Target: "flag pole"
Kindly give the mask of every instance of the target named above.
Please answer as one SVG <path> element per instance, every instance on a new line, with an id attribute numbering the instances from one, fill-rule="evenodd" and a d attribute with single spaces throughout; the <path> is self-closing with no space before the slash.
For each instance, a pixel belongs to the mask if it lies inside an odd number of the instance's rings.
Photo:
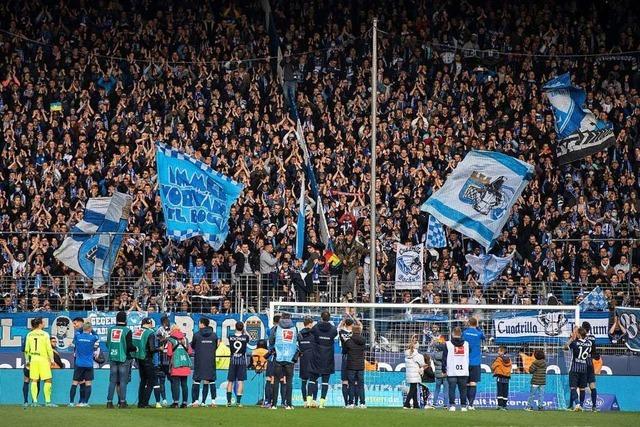
<path id="1" fill-rule="evenodd" d="M 377 29 L 378 21 L 375 17 L 373 20 L 372 39 L 372 59 L 371 80 L 372 84 L 371 119 L 371 165 L 370 200 L 370 248 L 369 295 L 371 304 L 376 302 L 376 244 L 377 240 L 376 235 L 376 142 L 377 120 Z M 371 313 L 370 330 L 370 337 L 372 348 L 375 343 L 375 324 L 374 313 L 373 309 Z"/>

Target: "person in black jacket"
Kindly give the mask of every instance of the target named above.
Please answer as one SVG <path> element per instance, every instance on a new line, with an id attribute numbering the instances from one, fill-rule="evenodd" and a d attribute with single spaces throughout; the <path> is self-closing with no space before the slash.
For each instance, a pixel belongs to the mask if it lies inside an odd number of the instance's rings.
<path id="1" fill-rule="evenodd" d="M 191 346 L 194 352 L 193 382 L 192 385 L 192 407 L 197 407 L 206 404 L 209 390 L 211 391 L 212 403 L 212 407 L 216 406 L 215 401 L 217 396 L 216 389 L 216 368 L 215 364 L 216 356 L 216 350 L 219 344 L 219 339 L 213 328 L 209 326 L 210 320 L 203 316 L 199 321 L 199 331 L 195 333 L 191 342 Z M 199 400 L 200 386 L 201 381 L 203 385 L 202 401 Z"/>
<path id="2" fill-rule="evenodd" d="M 330 375 L 335 372 L 334 349 L 334 341 L 338 333 L 336 327 L 330 323 L 331 317 L 328 311 L 321 312 L 321 321 L 314 326 L 311 331 L 315 339 L 315 354 L 310 367 L 309 393 L 312 397 L 311 405 L 315 406 L 315 401 L 317 396 L 318 386 L 317 382 L 320 377 L 322 378 L 321 393 L 321 397 L 318 407 L 324 408 L 326 397 L 328 390 Z"/>
<path id="3" fill-rule="evenodd" d="M 308 394 L 307 385 L 311 375 L 310 369 L 314 357 L 315 341 L 311 328 L 314 321 L 309 317 L 305 317 L 303 321 L 304 328 L 299 332 L 298 342 L 300 354 L 299 361 L 299 374 L 301 381 L 301 391 L 304 403 L 304 407 L 309 407 L 312 403 L 312 397 Z"/>
<path id="4" fill-rule="evenodd" d="M 360 323 L 355 323 L 351 332 L 353 333 L 350 339 L 346 341 L 347 353 L 347 374 L 349 385 L 349 403 L 347 408 L 354 408 L 354 402 L 358 399 L 360 408 L 366 408 L 365 400 L 364 385 L 365 353 L 366 342 L 362 334 L 362 327 Z"/>

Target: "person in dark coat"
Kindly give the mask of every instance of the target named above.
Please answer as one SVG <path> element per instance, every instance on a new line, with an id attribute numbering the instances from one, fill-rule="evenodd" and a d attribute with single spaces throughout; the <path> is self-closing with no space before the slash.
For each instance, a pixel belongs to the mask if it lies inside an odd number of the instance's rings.
<path id="1" fill-rule="evenodd" d="M 322 379 L 321 390 L 321 397 L 318 407 L 323 408 L 325 403 L 328 390 L 330 375 L 335 372 L 334 349 L 334 341 L 338 333 L 336 327 L 330 323 L 331 317 L 329 311 L 324 311 L 321 315 L 321 321 L 314 326 L 311 331 L 315 341 L 315 351 L 310 370 L 309 390 L 308 391 L 312 398 L 311 404 L 315 404 L 318 388 L 317 382 L 320 377 Z"/>
<path id="2" fill-rule="evenodd" d="M 365 353 L 366 342 L 362 334 L 362 325 L 359 323 L 355 323 L 352 330 L 353 333 L 350 339 L 346 341 L 347 353 L 347 372 L 349 384 L 349 404 L 346 408 L 353 408 L 357 397 L 360 408 L 366 408 L 365 400 L 364 385 Z"/>
<path id="3" fill-rule="evenodd" d="M 305 317 L 303 321 L 304 328 L 299 332 L 298 343 L 300 352 L 299 363 L 299 374 L 301 381 L 301 390 L 305 408 L 312 404 L 312 396 L 308 395 L 307 384 L 311 374 L 311 365 L 313 361 L 315 351 L 315 339 L 311 329 L 313 321 L 310 317 Z"/>
<path id="4" fill-rule="evenodd" d="M 216 368 L 215 364 L 216 356 L 216 350 L 219 344 L 219 340 L 216 333 L 210 325 L 210 321 L 207 317 L 202 317 L 199 322 L 199 331 L 194 334 L 191 346 L 194 352 L 194 363 L 192 393 L 192 402 L 191 406 L 196 407 L 205 404 L 210 389 L 212 400 L 212 406 L 215 406 L 215 401 L 217 396 L 216 385 Z M 200 388 L 201 382 L 203 386 L 202 401 L 199 400 Z"/>

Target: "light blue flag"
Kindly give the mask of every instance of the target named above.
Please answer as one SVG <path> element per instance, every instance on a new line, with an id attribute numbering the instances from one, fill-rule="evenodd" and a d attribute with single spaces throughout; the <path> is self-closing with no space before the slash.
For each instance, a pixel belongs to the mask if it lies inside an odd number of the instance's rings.
<path id="1" fill-rule="evenodd" d="M 231 206 L 238 198 L 243 189 L 243 185 L 215 171 L 202 162 L 180 151 L 161 143 L 157 143 L 156 163 L 158 175 L 159 190 L 161 198 L 166 226 L 166 233 L 168 237 L 181 241 L 197 236 L 201 236 L 217 251 L 224 242 L 229 231 L 228 223 Z"/>
<path id="2" fill-rule="evenodd" d="M 566 164 L 596 153 L 612 145 L 615 141 L 612 124 L 599 119 L 589 110 L 582 107 L 586 99 L 586 94 L 584 90 L 573 85 L 569 73 L 565 73 L 547 82 L 543 87 L 550 102 L 555 120 L 555 128 L 559 140 L 556 146 L 556 154 L 559 164 Z"/>
<path id="3" fill-rule="evenodd" d="M 484 285 L 491 283 L 498 278 L 506 266 L 510 264 L 512 259 L 512 255 L 505 257 L 499 257 L 489 254 L 483 254 L 479 256 L 468 254 L 465 257 L 470 266 L 479 276 L 479 282 Z"/>
<path id="4" fill-rule="evenodd" d="M 54 256 L 67 266 L 93 281 L 93 286 L 97 288 L 108 282 L 118 253 L 122 244 L 130 213 L 132 199 L 130 195 L 117 192 L 111 197 L 90 198 L 87 202 L 82 220 L 72 227 L 69 235 L 55 252 Z"/>
<path id="5" fill-rule="evenodd" d="M 426 244 L 427 248 L 443 248 L 447 246 L 447 241 L 446 236 L 443 225 L 433 216 L 430 216 L 429 218 L 427 234 L 426 239 Z"/>
<path id="6" fill-rule="evenodd" d="M 306 225 L 305 210 L 305 181 L 303 176 L 300 193 L 298 214 L 297 221 L 296 251 L 296 258 L 302 259 L 304 251 L 305 229 Z"/>
<path id="7" fill-rule="evenodd" d="M 608 310 L 608 302 L 606 298 L 602 289 L 597 285 L 591 292 L 586 295 L 580 303 L 580 307 L 581 311 L 604 311 Z"/>
<path id="8" fill-rule="evenodd" d="M 502 153 L 486 151 L 471 151 L 449 176 L 443 186 L 437 191 L 422 205 L 421 209 L 428 212 L 443 224 L 477 241 L 486 248 L 490 248 L 494 241 L 499 235 L 510 215 L 510 211 L 518 198 L 533 176 L 533 166 Z"/>

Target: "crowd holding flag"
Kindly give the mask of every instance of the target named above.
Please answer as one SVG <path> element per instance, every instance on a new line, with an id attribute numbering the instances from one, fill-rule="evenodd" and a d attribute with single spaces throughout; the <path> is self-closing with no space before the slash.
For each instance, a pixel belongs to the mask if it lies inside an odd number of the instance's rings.
<path id="1" fill-rule="evenodd" d="M 418 290 L 422 289 L 422 284 L 424 277 L 424 265 L 423 261 L 424 251 L 424 245 L 408 246 L 398 244 L 396 251 L 396 262 L 395 285 L 395 289 L 414 290 Z"/>
<path id="2" fill-rule="evenodd" d="M 306 222 L 305 213 L 305 181 L 303 177 L 300 189 L 299 204 L 297 223 L 296 246 L 296 258 L 302 259 L 304 251 L 304 243 Z"/>
<path id="3" fill-rule="evenodd" d="M 615 143 L 615 137 L 611 123 L 599 119 L 589 110 L 582 107 L 586 99 L 586 94 L 584 90 L 573 85 L 569 73 L 565 73 L 547 82 L 543 87 L 551 104 L 555 119 L 555 126 L 558 139 L 556 147 L 556 154 L 557 160 L 560 165 L 576 161 L 607 148 Z"/>
<path id="4" fill-rule="evenodd" d="M 475 150 L 468 153 L 452 172 L 442 187 L 437 191 L 423 204 L 422 209 L 428 212 L 443 224 L 475 240 L 488 249 L 499 235 L 508 219 L 512 207 L 533 176 L 533 166 L 502 153 Z"/>
<path id="5" fill-rule="evenodd" d="M 122 244 L 130 213 L 132 199 L 130 195 L 116 192 L 110 197 L 89 198 L 85 207 L 83 219 L 71 228 L 71 232 L 53 255 L 64 264 L 93 282 L 94 287 L 99 287 L 108 282 L 119 250 Z"/>
<path id="6" fill-rule="evenodd" d="M 427 248 L 443 248 L 447 246 L 447 241 L 446 236 L 443 225 L 433 216 L 429 216 L 428 227 L 426 239 L 426 244 Z"/>
<path id="7" fill-rule="evenodd" d="M 168 237 L 181 241 L 197 236 L 201 236 L 217 251 L 224 242 L 229 231 L 228 221 L 231 207 L 243 190 L 243 185 L 234 181 L 226 176 L 217 172 L 204 163 L 178 150 L 158 142 L 156 158 L 159 188 Z"/>

